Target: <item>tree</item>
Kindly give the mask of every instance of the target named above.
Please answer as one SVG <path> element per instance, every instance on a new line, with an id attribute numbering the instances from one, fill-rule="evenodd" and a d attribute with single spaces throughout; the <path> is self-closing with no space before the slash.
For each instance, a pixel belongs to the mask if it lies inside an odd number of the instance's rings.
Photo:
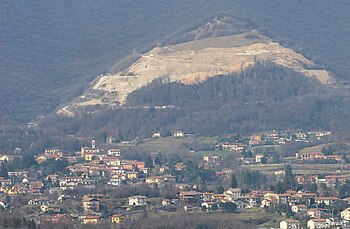
<path id="1" fill-rule="evenodd" d="M 235 204 L 231 202 L 225 202 L 221 204 L 221 206 L 225 212 L 234 212 L 237 207 L 236 204 Z"/>
<path id="2" fill-rule="evenodd" d="M 153 168 L 153 161 L 151 157 L 152 156 L 148 156 L 146 157 L 144 163 L 145 161 L 145 167 L 149 168 Z"/>
<path id="3" fill-rule="evenodd" d="M 211 207 L 211 211 L 217 211 L 218 209 L 218 205 L 217 204 L 213 204 Z"/>
<path id="4" fill-rule="evenodd" d="M 231 178 L 231 188 L 237 188 L 238 187 L 238 183 L 236 178 L 234 174 L 233 174 Z"/>
<path id="5" fill-rule="evenodd" d="M 285 173 L 284 182 L 283 182 L 285 186 L 287 189 L 292 188 L 295 186 L 295 182 L 294 175 L 292 171 L 292 167 L 289 165 L 287 165 L 285 169 Z"/>
<path id="6" fill-rule="evenodd" d="M 6 164 L 5 163 L 7 162 L 4 162 L 4 164 L 0 166 L 0 177 L 7 178 L 8 178 L 8 173 L 6 172 L 8 172 Z"/>
<path id="7" fill-rule="evenodd" d="M 221 186 L 216 187 L 216 192 L 217 194 L 221 194 L 225 191 L 223 186 L 219 185 Z"/>
<path id="8" fill-rule="evenodd" d="M 163 161 L 162 154 L 160 153 L 158 153 L 155 159 L 155 164 L 160 165 L 164 162 Z"/>

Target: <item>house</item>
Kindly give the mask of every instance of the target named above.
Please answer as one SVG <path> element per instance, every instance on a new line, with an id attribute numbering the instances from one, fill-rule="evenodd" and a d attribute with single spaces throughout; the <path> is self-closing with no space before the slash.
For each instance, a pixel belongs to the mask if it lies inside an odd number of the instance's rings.
<path id="1" fill-rule="evenodd" d="M 123 174 L 116 174 L 114 175 L 113 175 L 107 183 L 107 184 L 115 186 L 120 186 L 124 181 L 125 179 L 126 181 L 126 176 Z"/>
<path id="2" fill-rule="evenodd" d="M 12 184 L 12 183 L 11 179 L 6 179 L 2 177 L 0 177 L 0 186 L 2 187 L 11 186 Z"/>
<path id="3" fill-rule="evenodd" d="M 34 194 L 40 194 L 41 192 L 42 186 L 43 188 L 43 183 L 41 182 L 30 182 L 29 184 L 29 188 L 30 192 L 32 192 Z"/>
<path id="4" fill-rule="evenodd" d="M 84 211 L 87 212 L 92 211 L 94 212 L 98 212 L 100 207 L 100 204 L 98 199 L 93 197 L 85 196 L 84 195 L 82 202 Z"/>
<path id="5" fill-rule="evenodd" d="M 101 219 L 101 217 L 96 215 L 88 215 L 80 217 L 81 223 L 84 224 L 96 224 L 100 223 Z"/>
<path id="6" fill-rule="evenodd" d="M 72 223 L 69 217 L 63 214 L 58 214 L 54 215 L 42 215 L 42 216 L 41 220 L 39 217 L 39 221 L 42 223 L 60 224 L 70 224 Z"/>
<path id="7" fill-rule="evenodd" d="M 126 217 L 125 215 L 119 214 L 115 214 L 111 216 L 111 219 L 112 223 L 118 224 L 124 221 Z"/>
<path id="8" fill-rule="evenodd" d="M 126 175 L 127 179 L 129 180 L 133 180 L 138 178 L 138 172 L 128 172 Z"/>
<path id="9" fill-rule="evenodd" d="M 317 197 L 319 198 L 315 198 L 315 203 L 319 204 L 323 204 L 328 205 L 326 206 L 332 205 L 339 202 L 340 200 L 339 198 L 335 197 Z"/>
<path id="10" fill-rule="evenodd" d="M 60 213 L 61 211 L 61 207 L 58 205 L 53 205 L 50 204 L 46 205 L 41 205 L 40 208 L 41 212 L 46 213 L 52 214 L 55 213 Z"/>
<path id="11" fill-rule="evenodd" d="M 179 200 L 177 199 L 166 199 L 162 200 L 162 205 L 165 206 L 175 205 L 179 203 Z"/>
<path id="12" fill-rule="evenodd" d="M 249 146 L 255 146 L 260 144 L 261 142 L 262 141 L 253 140 L 249 140 L 248 143 Z"/>
<path id="13" fill-rule="evenodd" d="M 146 179 L 146 183 L 149 184 L 155 184 L 160 185 L 162 183 L 166 182 L 175 183 L 176 179 L 176 177 L 175 176 L 167 175 L 163 175 L 161 176 L 151 176 L 147 178 Z"/>
<path id="14" fill-rule="evenodd" d="M 185 136 L 184 132 L 180 131 L 176 131 L 175 133 L 174 131 L 173 137 L 176 138 L 181 138 L 185 137 Z"/>
<path id="15" fill-rule="evenodd" d="M 286 219 L 288 220 L 284 220 L 280 222 L 280 229 L 298 229 L 302 228 L 300 226 L 300 221 L 291 219 Z"/>
<path id="16" fill-rule="evenodd" d="M 230 188 L 230 189 L 226 191 L 223 193 L 228 200 L 231 200 L 241 197 L 241 189 L 239 188 Z"/>
<path id="17" fill-rule="evenodd" d="M 310 183 L 317 184 L 319 180 L 318 177 L 319 176 L 312 175 L 310 176 L 296 176 L 295 179 L 298 184 L 303 184 Z"/>
<path id="18" fill-rule="evenodd" d="M 326 155 L 324 158 L 327 160 L 334 160 L 338 162 L 341 162 L 342 161 L 342 157 L 339 155 Z"/>
<path id="19" fill-rule="evenodd" d="M 325 181 L 328 186 L 336 186 L 336 184 L 340 185 L 345 184 L 346 180 L 347 180 L 346 176 L 340 175 L 333 175 L 329 176 L 325 176 Z"/>
<path id="20" fill-rule="evenodd" d="M 240 197 L 240 199 L 248 203 L 250 204 L 248 205 L 254 206 L 258 206 L 260 203 L 260 199 L 259 197 L 252 194 L 253 195 L 248 195 Z"/>
<path id="21" fill-rule="evenodd" d="M 48 148 L 44 150 L 44 155 L 56 155 L 61 157 L 62 155 L 63 157 L 63 153 L 61 149 L 57 148 Z"/>
<path id="22" fill-rule="evenodd" d="M 186 169 L 186 165 L 184 163 L 180 162 L 178 163 L 176 163 L 175 167 L 174 165 L 175 170 L 180 171 L 182 171 Z"/>
<path id="23" fill-rule="evenodd" d="M 295 134 L 295 138 L 298 140 L 306 140 L 307 138 L 307 134 L 302 132 L 299 132 Z"/>
<path id="24" fill-rule="evenodd" d="M 42 205 L 46 204 L 45 205 L 49 204 L 49 202 L 50 202 L 48 198 L 34 198 L 36 199 L 32 199 L 28 201 L 28 205 Z"/>
<path id="25" fill-rule="evenodd" d="M 222 158 L 215 154 L 210 154 L 205 156 L 204 155 L 203 160 L 210 163 L 215 163 L 220 161 L 221 159 Z"/>
<path id="26" fill-rule="evenodd" d="M 155 138 L 153 139 L 157 138 L 161 138 L 161 133 L 158 131 L 153 133 L 152 138 Z"/>
<path id="27" fill-rule="evenodd" d="M 292 198 L 292 194 L 285 193 L 283 194 L 278 194 L 278 201 L 279 203 L 283 203 L 285 204 L 289 202 L 290 202 L 291 198 Z"/>
<path id="28" fill-rule="evenodd" d="M 307 210 L 307 215 L 311 217 L 312 218 L 321 218 L 322 214 L 322 210 L 324 209 L 318 208 L 312 208 Z M 350 218 L 350 215 L 349 216 Z"/>
<path id="29" fill-rule="evenodd" d="M 179 193 L 179 198 L 182 202 L 183 201 L 190 203 L 195 203 L 202 199 L 202 194 L 198 192 L 194 191 L 183 191 Z"/>
<path id="30" fill-rule="evenodd" d="M 261 161 L 264 156 L 263 154 L 256 154 L 255 158 L 255 162 L 257 163 L 261 163 Z"/>
<path id="31" fill-rule="evenodd" d="M 128 198 L 128 202 L 129 206 L 146 206 L 147 204 L 147 200 L 148 198 L 144 196 L 132 196 Z"/>
<path id="32" fill-rule="evenodd" d="M 247 201 L 240 199 L 242 198 L 237 198 L 239 199 L 236 199 L 232 201 L 236 206 L 238 209 L 250 208 L 254 207 L 247 202 Z"/>
<path id="33" fill-rule="evenodd" d="M 350 208 L 349 208 L 345 209 L 345 210 L 341 212 L 341 218 L 345 220 L 350 221 Z"/>
<path id="34" fill-rule="evenodd" d="M 59 182 L 60 189 L 65 190 L 74 190 L 82 181 L 82 177 L 76 176 L 72 177 L 60 177 Z"/>
<path id="35" fill-rule="evenodd" d="M 120 149 L 116 148 L 113 148 L 108 150 L 108 154 L 109 156 L 113 156 L 120 157 Z"/>
<path id="36" fill-rule="evenodd" d="M 225 199 L 225 195 L 223 194 L 213 194 L 212 196 L 212 200 L 216 202 L 223 201 Z"/>
<path id="37" fill-rule="evenodd" d="M 296 213 L 301 212 L 306 212 L 307 210 L 307 206 L 302 204 L 303 205 L 293 205 L 291 208 L 292 212 Z"/>
<path id="38" fill-rule="evenodd" d="M 244 149 L 244 144 L 240 143 L 224 143 L 220 144 L 220 145 L 222 149 L 223 150 L 227 151 L 242 152 Z"/>
<path id="39" fill-rule="evenodd" d="M 296 153 L 296 157 L 299 159 L 309 161 L 313 160 L 324 159 L 324 154 L 320 152 L 303 152 L 301 153 Z"/>
<path id="40" fill-rule="evenodd" d="M 329 225 L 327 224 L 326 219 L 316 218 L 318 219 L 311 219 L 308 221 L 307 222 L 307 227 L 310 229 L 314 229 L 329 228 Z"/>
<path id="41" fill-rule="evenodd" d="M 85 154 L 88 153 L 92 154 L 96 154 L 100 153 L 101 150 L 98 148 L 91 147 L 93 148 L 87 147 L 81 147 L 81 155 L 83 158 Z"/>

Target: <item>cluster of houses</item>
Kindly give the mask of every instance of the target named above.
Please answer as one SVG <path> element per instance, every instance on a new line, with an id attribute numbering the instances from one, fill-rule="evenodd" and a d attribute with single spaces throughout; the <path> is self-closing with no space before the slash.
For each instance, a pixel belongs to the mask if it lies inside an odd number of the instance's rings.
<path id="1" fill-rule="evenodd" d="M 216 145 L 216 148 L 221 150 L 237 152 L 242 152 L 245 148 L 261 145 L 283 145 L 292 142 L 304 142 L 308 143 L 311 142 L 318 141 L 327 136 L 331 135 L 331 132 L 327 131 L 311 131 L 307 132 L 299 131 L 286 132 L 282 131 L 273 131 L 267 132 L 262 134 L 250 136 L 241 140 L 237 140 L 234 142 L 222 142 Z"/>
<path id="2" fill-rule="evenodd" d="M 297 152 L 296 154 L 296 158 L 301 160 L 304 161 L 308 161 L 325 160 L 333 160 L 337 162 L 341 162 L 343 158 L 341 155 L 325 155 L 324 153 L 320 152 Z"/>
<path id="3" fill-rule="evenodd" d="M 43 223 L 47 222 L 56 223 L 62 223 L 71 221 L 78 217 L 81 223 L 85 224 L 92 223 L 99 223 L 102 219 L 99 209 L 99 204 L 100 200 L 104 196 L 86 196 L 81 200 L 77 200 L 75 196 L 65 195 L 66 191 L 71 191 L 90 190 L 94 193 L 95 188 L 101 185 L 112 188 L 123 184 L 146 183 L 150 184 L 175 183 L 175 177 L 169 175 L 155 176 L 148 176 L 149 169 L 145 167 L 145 162 L 134 160 L 122 160 L 120 157 L 120 150 L 115 148 L 103 150 L 95 146 L 95 141 L 92 141 L 91 147 L 82 147 L 79 153 L 67 153 L 57 148 L 46 149 L 42 154 L 36 156 L 36 160 L 39 165 L 50 159 L 57 160 L 65 160 L 71 163 L 64 170 L 64 174 L 51 174 L 44 177 L 41 170 L 36 171 L 39 176 L 30 176 L 28 171 L 8 171 L 6 178 L 0 176 L 0 204 L 4 209 L 8 209 L 11 204 L 11 200 L 17 196 L 24 196 L 29 199 L 26 204 L 33 207 L 41 214 L 36 218 L 38 223 Z M 82 212 L 77 211 L 76 218 L 63 213 L 62 206 L 68 201 L 72 201 L 76 203 L 81 203 Z M 122 214 L 115 214 L 110 217 L 112 223 L 120 223 L 127 217 Z M 133 206 L 143 205 L 143 203 L 131 198 L 128 203 Z M 54 194 L 58 197 L 54 199 L 47 197 Z M 137 197 L 139 201 L 143 197 Z"/>
<path id="4" fill-rule="evenodd" d="M 301 216 L 303 215 L 309 218 L 307 222 L 307 228 L 313 229 L 320 228 L 329 228 L 335 226 L 342 226 L 349 225 L 350 219 L 350 208 L 347 208 L 339 214 L 340 218 L 333 215 L 332 207 L 340 204 L 341 202 L 350 207 L 350 198 L 340 199 L 336 197 L 322 197 L 315 193 L 304 192 L 300 191 L 292 191 L 290 190 L 281 194 L 277 194 L 270 191 L 253 191 L 243 194 L 241 188 L 230 188 L 221 194 L 207 193 L 203 193 L 195 191 L 184 191 L 179 193 L 179 200 L 172 200 L 172 203 L 182 203 L 186 211 L 192 211 L 195 209 L 201 209 L 209 212 L 220 211 L 219 204 L 230 202 L 235 204 L 237 209 L 252 208 L 267 208 L 281 204 L 288 204 L 294 214 Z M 302 228 L 300 221 L 293 219 L 288 219 L 280 222 L 280 229 L 287 229 L 294 228 L 297 229 Z M 169 200 L 164 200 L 163 202 L 168 201 L 164 204 L 169 205 Z M 318 206 L 324 206 L 323 208 Z"/>

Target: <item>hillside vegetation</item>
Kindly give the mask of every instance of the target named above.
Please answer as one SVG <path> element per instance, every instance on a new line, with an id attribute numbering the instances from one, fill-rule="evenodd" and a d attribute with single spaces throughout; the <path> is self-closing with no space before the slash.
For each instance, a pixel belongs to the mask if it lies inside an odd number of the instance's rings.
<path id="1" fill-rule="evenodd" d="M 190 34 L 184 32 L 197 30 L 198 26 L 217 15 L 229 15 L 245 21 L 232 32 L 243 32 L 245 27 L 255 27 L 273 39 L 296 50 L 333 73 L 339 78 L 348 80 L 350 71 L 350 47 L 348 43 L 350 39 L 350 18 L 348 13 L 350 9 L 350 1 L 340 0 L 331 2 L 324 0 L 297 1 L 257 0 L 248 1 L 240 0 L 225 0 L 220 2 L 199 0 L 189 1 L 185 0 L 171 1 L 152 0 L 146 1 L 85 1 L 81 0 L 73 1 L 11 1 L 1 0 L 0 15 L 0 105 L 0 124 L 16 122 L 26 122 L 37 118 L 41 115 L 51 112 L 60 105 L 83 93 L 93 79 L 100 74 L 104 73 L 123 57 L 132 53 L 134 49 L 140 53 L 150 49 L 158 43 L 183 41 L 208 36 L 200 33 Z M 228 35 L 223 31 L 220 35 Z"/>
<path id="2" fill-rule="evenodd" d="M 144 54 L 127 68 L 117 73 L 103 76 L 94 81 L 88 91 L 68 105 L 59 110 L 57 113 L 63 115 L 74 116 L 78 113 L 87 108 L 93 109 L 97 105 L 112 108 L 125 104 L 127 96 L 131 93 L 150 83 L 156 79 L 163 78 L 163 82 L 178 82 L 189 85 L 203 82 L 212 77 L 219 75 L 227 75 L 243 71 L 260 61 L 269 61 L 301 73 L 308 77 L 313 77 L 324 84 L 330 84 L 335 82 L 331 73 L 323 69 L 319 69 L 317 65 L 300 54 L 291 49 L 286 48 L 264 36 L 256 30 L 252 30 L 244 33 L 228 36 L 212 37 L 173 45 L 163 46 L 159 46 Z M 216 19 L 217 24 L 222 24 L 221 19 Z M 212 27 L 207 31 L 213 31 L 217 29 Z M 199 35 L 204 31 L 200 30 Z"/>
<path id="3" fill-rule="evenodd" d="M 50 129 L 53 122 L 58 123 L 56 127 L 61 133 L 88 136 L 103 134 L 115 137 L 120 140 L 132 139 L 136 137 L 150 137 L 153 131 L 159 130 L 166 135 L 177 130 L 182 130 L 188 133 L 199 134 L 208 136 L 226 133 L 238 133 L 245 134 L 260 130 L 285 129 L 289 128 L 343 130 L 350 130 L 349 119 L 345 114 L 350 111 L 349 92 L 340 88 L 334 89 L 330 86 L 324 86 L 315 79 L 307 78 L 302 74 L 271 63 L 261 63 L 243 72 L 226 76 L 213 77 L 202 83 L 190 85 L 178 83 L 163 83 L 161 79 L 132 93 L 128 97 L 126 106 L 118 109 L 106 110 L 91 114 L 87 113 L 72 119 L 54 116 L 42 123 Z"/>

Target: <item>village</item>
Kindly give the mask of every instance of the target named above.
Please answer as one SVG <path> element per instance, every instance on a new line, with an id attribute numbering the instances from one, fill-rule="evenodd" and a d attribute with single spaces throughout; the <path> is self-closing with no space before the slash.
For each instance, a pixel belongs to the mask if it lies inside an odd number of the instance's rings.
<path id="1" fill-rule="evenodd" d="M 197 212 L 204 214 L 232 214 L 257 209 L 274 215 L 260 227 L 281 228 L 328 228 L 333 227 L 350 228 L 350 173 L 346 173 L 347 154 L 334 152 L 328 148 L 313 152 L 296 151 L 293 156 L 283 158 L 269 148 L 265 153 L 261 150 L 253 150 L 255 146 L 276 146 L 288 144 L 292 142 L 317 142 L 333 134 L 327 131 L 316 131 L 287 133 L 273 131 L 264 134 L 245 137 L 244 140 L 236 139 L 229 141 L 225 139 L 218 140 L 211 151 L 201 154 L 197 161 L 186 160 L 179 155 L 168 158 L 161 153 L 147 155 L 141 160 L 127 158 L 120 144 L 109 144 L 116 147 L 99 148 L 93 138 L 89 147 L 83 146 L 79 152 L 65 152 L 58 148 L 48 148 L 33 158 L 37 167 L 30 166 L 23 170 L 19 165 L 27 160 L 23 155 L 16 159 L 13 155 L 1 155 L 0 200 L 1 210 L 26 215 L 26 220 L 36 225 L 73 224 L 88 225 L 110 225 L 118 228 L 130 222 L 147 217 L 150 212 L 170 213 L 179 212 L 191 214 Z M 338 166 L 335 172 L 312 173 L 313 166 L 324 165 Z M 177 141 L 192 136 L 176 130 L 169 138 Z M 155 132 L 149 141 L 155 141 L 164 137 L 159 132 Z M 298 170 L 297 166 L 310 167 L 310 170 Z"/>

